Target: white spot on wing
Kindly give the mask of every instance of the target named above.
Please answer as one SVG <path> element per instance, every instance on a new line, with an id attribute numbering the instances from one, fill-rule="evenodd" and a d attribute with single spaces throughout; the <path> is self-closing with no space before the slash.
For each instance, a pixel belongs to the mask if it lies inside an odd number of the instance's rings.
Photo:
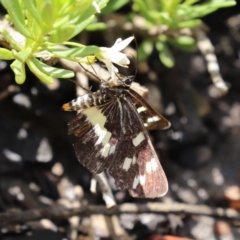
<path id="1" fill-rule="evenodd" d="M 136 137 L 132 139 L 133 144 L 135 147 L 139 145 L 145 138 L 144 134 L 141 132 L 136 136 Z"/>
<path id="2" fill-rule="evenodd" d="M 155 171 L 158 169 L 159 165 L 158 160 L 154 158 L 151 159 L 152 170 Z"/>
<path id="3" fill-rule="evenodd" d="M 142 185 L 144 185 L 146 182 L 146 176 L 144 175 L 138 175 L 140 176 L 135 176 L 132 187 L 134 189 L 136 189 L 139 183 Z"/>
<path id="4" fill-rule="evenodd" d="M 151 173 L 152 171 L 156 171 L 157 170 L 159 166 L 157 161 L 159 161 L 154 158 L 151 159 L 151 160 L 146 163 L 146 171 L 147 173 Z"/>
<path id="5" fill-rule="evenodd" d="M 157 116 L 153 116 L 153 117 L 147 119 L 147 122 L 150 123 L 159 121 L 161 119 Z"/>
<path id="6" fill-rule="evenodd" d="M 110 154 L 109 153 L 111 145 L 108 143 L 103 147 L 103 149 L 101 151 L 101 156 L 106 157 Z"/>
<path id="7" fill-rule="evenodd" d="M 137 111 L 139 113 L 146 111 L 146 108 L 143 106 L 142 106 L 138 108 Z"/>
<path id="8" fill-rule="evenodd" d="M 160 119 L 160 117 L 156 116 L 155 115 L 152 119 L 154 120 L 152 121 L 159 121 Z"/>
<path id="9" fill-rule="evenodd" d="M 136 156 L 134 156 L 132 160 L 132 164 L 133 166 L 136 162 Z"/>
<path id="10" fill-rule="evenodd" d="M 150 161 L 146 163 L 146 171 L 147 173 L 151 173 L 152 172 L 151 163 Z"/>
<path id="11" fill-rule="evenodd" d="M 110 155 L 115 153 L 116 145 L 112 145 L 110 149 L 109 155 Z"/>
<path id="12" fill-rule="evenodd" d="M 127 157 L 126 157 L 123 164 L 123 169 L 127 171 L 128 171 L 131 165 L 132 161 L 132 159 Z"/>
<path id="13" fill-rule="evenodd" d="M 139 183 L 139 176 L 135 176 L 132 187 L 133 189 L 137 189 L 136 188 Z"/>
<path id="14" fill-rule="evenodd" d="M 90 122 L 93 125 L 95 133 L 98 137 L 98 139 L 95 144 L 95 146 L 99 144 L 106 145 L 111 137 L 111 133 L 107 131 L 107 130 L 104 126 L 106 122 L 106 116 L 104 116 L 100 110 L 95 107 L 90 107 L 92 108 L 83 109 L 85 110 L 81 112 L 88 118 L 86 120 Z"/>
<path id="15" fill-rule="evenodd" d="M 146 181 L 146 176 L 144 175 L 140 175 L 139 180 L 141 185 L 144 185 Z"/>

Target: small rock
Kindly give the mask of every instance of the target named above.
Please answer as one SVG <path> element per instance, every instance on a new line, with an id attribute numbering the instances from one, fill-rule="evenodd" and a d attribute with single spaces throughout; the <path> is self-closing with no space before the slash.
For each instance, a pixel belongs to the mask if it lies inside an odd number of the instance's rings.
<path id="1" fill-rule="evenodd" d="M 227 222 L 221 221 L 217 221 L 219 222 L 216 222 L 214 229 L 214 232 L 215 230 L 216 234 L 221 235 L 225 235 L 230 233 L 231 232 L 231 228 L 229 224 Z"/>

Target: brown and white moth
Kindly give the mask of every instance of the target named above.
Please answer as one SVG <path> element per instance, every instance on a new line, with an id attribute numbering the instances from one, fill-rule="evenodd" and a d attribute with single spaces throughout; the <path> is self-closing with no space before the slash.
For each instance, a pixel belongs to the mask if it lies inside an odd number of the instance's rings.
<path id="1" fill-rule="evenodd" d="M 89 92 L 63 105 L 64 111 L 78 111 L 77 115 L 68 125 L 68 133 L 73 134 L 78 138 L 74 146 L 75 152 L 78 159 L 92 173 L 100 173 L 106 169 L 115 180 L 115 184 L 121 189 L 127 189 L 131 196 L 143 198 L 154 198 L 163 196 L 168 191 L 168 183 L 164 172 L 161 166 L 157 155 L 150 140 L 147 130 L 158 129 L 164 129 L 170 127 L 170 122 L 154 110 L 140 95 L 130 88 L 133 77 L 118 78 L 117 83 L 112 81 L 101 81 L 100 88 L 97 92 Z"/>

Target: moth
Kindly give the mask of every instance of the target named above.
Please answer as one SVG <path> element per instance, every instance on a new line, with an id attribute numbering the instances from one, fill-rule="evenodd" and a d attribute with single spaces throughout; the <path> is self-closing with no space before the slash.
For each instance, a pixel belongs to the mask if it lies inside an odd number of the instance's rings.
<path id="1" fill-rule="evenodd" d="M 88 91 L 87 93 L 63 105 L 63 110 L 68 111 L 77 111 L 77 115 L 68 123 L 68 133 L 76 136 L 77 141 L 73 144 L 77 159 L 91 172 L 97 174 L 107 169 L 110 175 L 114 178 L 116 186 L 123 190 L 127 189 L 131 196 L 142 198 L 154 198 L 163 196 L 168 191 L 168 183 L 164 172 L 149 137 L 147 130 L 158 129 L 165 129 L 170 127 L 170 122 L 157 112 L 136 92 L 130 88 L 134 78 L 133 76 L 127 77 L 120 77 L 115 81 L 101 81 L 99 90 L 95 92 Z"/>

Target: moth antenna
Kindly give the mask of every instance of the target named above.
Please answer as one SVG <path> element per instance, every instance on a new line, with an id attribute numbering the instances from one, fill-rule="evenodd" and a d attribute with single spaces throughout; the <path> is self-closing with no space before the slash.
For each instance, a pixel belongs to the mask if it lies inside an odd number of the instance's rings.
<path id="1" fill-rule="evenodd" d="M 101 80 L 98 76 L 96 71 L 93 67 L 92 64 L 89 63 L 92 70 L 93 70 L 94 74 L 93 75 L 95 74 L 95 78 L 96 76 L 101 82 Z"/>
<path id="2" fill-rule="evenodd" d="M 99 77 L 98 76 L 96 71 L 93 67 L 91 63 L 90 65 L 95 74 L 95 77 L 99 79 L 100 82 L 108 82 L 106 80 Z M 93 73 L 93 75 L 94 75 L 94 74 Z"/>
<path id="3" fill-rule="evenodd" d="M 87 69 L 80 63 L 79 64 L 84 70 L 86 72 L 90 74 L 94 77 L 98 79 L 100 83 L 104 81 L 106 82 L 107 81 L 103 79 L 98 76 L 95 70 L 92 65 L 93 64 L 89 64 L 91 67 L 93 71 L 94 72 L 92 72 Z"/>
<path id="4" fill-rule="evenodd" d="M 92 92 L 90 87 L 90 89 L 89 89 L 82 86 L 79 82 L 69 79 L 69 81 L 70 81 L 74 83 L 79 87 L 86 91 L 86 92 L 91 93 Z"/>
<path id="5" fill-rule="evenodd" d="M 134 40 L 136 47 L 136 60 L 134 64 L 135 65 L 135 69 L 134 80 L 136 77 L 137 73 L 138 69 L 137 71 L 138 56 L 138 46 L 137 41 L 135 35 L 134 36 Z M 134 55 L 133 58 L 134 60 Z"/>

